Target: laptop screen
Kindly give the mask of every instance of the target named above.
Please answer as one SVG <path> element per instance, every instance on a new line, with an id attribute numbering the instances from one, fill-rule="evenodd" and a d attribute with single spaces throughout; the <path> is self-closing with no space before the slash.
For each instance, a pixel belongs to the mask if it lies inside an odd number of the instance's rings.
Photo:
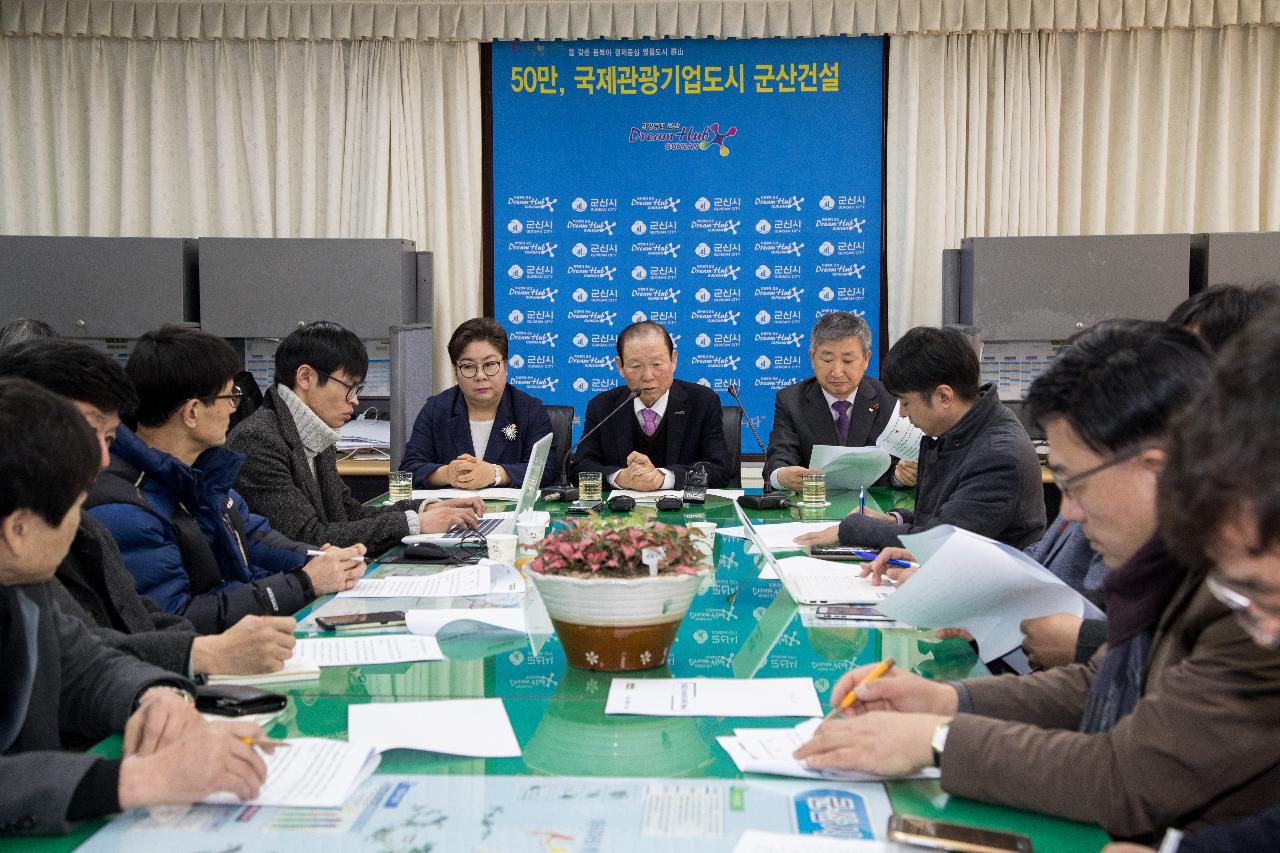
<path id="1" fill-rule="evenodd" d="M 516 506 L 514 517 L 518 519 L 520 514 L 533 507 L 539 493 L 542 478 L 550 450 L 553 435 L 549 433 L 537 441 L 533 446 L 529 463 L 527 467 L 520 497 Z"/>
<path id="2" fill-rule="evenodd" d="M 777 561 L 771 550 L 761 540 L 755 528 L 743 511 L 740 505 L 735 501 L 734 508 L 743 526 L 745 535 L 761 554 L 764 562 L 772 568 L 780 579 L 781 575 Z"/>

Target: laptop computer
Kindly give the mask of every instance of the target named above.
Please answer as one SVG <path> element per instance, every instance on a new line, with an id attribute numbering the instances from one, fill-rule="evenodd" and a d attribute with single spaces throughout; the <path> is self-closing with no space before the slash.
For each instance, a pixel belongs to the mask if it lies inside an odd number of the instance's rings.
<path id="1" fill-rule="evenodd" d="M 524 512 L 532 508 L 537 499 L 543 474 L 552 443 L 552 435 L 548 434 L 534 443 L 519 498 L 514 511 L 487 514 L 478 520 L 477 530 L 484 536 L 514 532 L 517 519 Z M 401 540 L 406 544 L 429 542 L 442 545 L 456 544 L 466 535 L 468 528 L 455 524 L 443 533 L 409 535 Z"/>
<path id="2" fill-rule="evenodd" d="M 747 538 L 761 554 L 765 564 L 773 570 L 796 603 L 810 605 L 853 604 L 876 604 L 892 593 L 893 587 L 873 586 L 868 579 L 859 577 L 859 572 L 847 563 L 843 565 L 806 556 L 798 556 L 779 561 L 766 545 L 739 505 L 733 502 Z"/>

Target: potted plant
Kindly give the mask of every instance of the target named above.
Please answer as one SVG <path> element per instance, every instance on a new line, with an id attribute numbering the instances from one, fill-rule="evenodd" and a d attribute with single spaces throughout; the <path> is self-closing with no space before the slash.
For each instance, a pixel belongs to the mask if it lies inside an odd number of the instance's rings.
<path id="1" fill-rule="evenodd" d="M 686 528 L 632 516 L 619 518 L 591 516 L 573 522 L 542 540 L 538 556 L 530 565 L 530 577 L 540 594 L 571 666 L 598 671 L 633 671 L 663 666 L 675 636 L 702 579 L 703 556 Z"/>

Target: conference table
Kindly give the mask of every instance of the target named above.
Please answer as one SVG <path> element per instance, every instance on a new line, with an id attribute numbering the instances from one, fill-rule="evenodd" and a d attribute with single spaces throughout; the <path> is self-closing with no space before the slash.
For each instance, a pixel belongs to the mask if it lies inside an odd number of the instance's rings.
<path id="1" fill-rule="evenodd" d="M 257 810 L 203 807 L 176 811 L 162 831 L 101 832 L 104 821 L 91 822 L 69 837 L 0 841 L 0 850 L 70 850 L 89 840 L 89 849 L 150 850 L 302 850 L 503 849 L 496 826 L 520 821 L 530 850 L 611 850 L 597 842 L 610 821 L 631 821 L 643 802 L 647 818 L 634 849 L 687 849 L 676 839 L 701 836 L 699 851 L 731 850 L 741 825 L 783 831 L 801 792 L 840 796 L 840 784 L 742 774 L 715 739 L 739 728 L 795 725 L 796 719 L 606 716 L 604 707 L 613 674 L 570 669 L 537 597 L 502 593 L 481 599 L 320 599 L 299 614 L 298 637 L 317 636 L 316 614 L 430 607 L 523 606 L 529 615 L 529 634 L 486 630 L 473 621 L 439 635 L 444 661 L 323 668 L 319 680 L 272 686 L 290 697 L 287 709 L 266 728 L 271 738 L 345 738 L 348 708 L 358 704 L 470 698 L 501 698 L 521 748 L 519 758 L 472 758 L 405 750 L 388 751 L 362 798 L 339 811 L 284 809 L 256 836 L 239 826 Z M 988 674 L 968 643 L 937 640 L 932 631 L 844 626 L 816 619 L 812 607 L 798 607 L 778 581 L 761 579 L 757 558 L 740 538 L 717 536 L 712 558 L 716 567 L 689 608 L 665 667 L 621 677 L 812 678 L 824 706 L 837 679 L 846 669 L 892 656 L 900 667 L 933 679 L 957 679 Z M 1098 827 L 946 795 L 935 779 L 887 782 L 888 799 L 898 813 L 1025 833 L 1039 852 L 1097 850 L 1109 840 Z M 636 512 L 676 524 L 707 520 L 725 528 L 739 524 L 730 499 L 712 494 L 703 505 L 665 513 L 641 504 Z M 833 493 L 825 509 L 747 511 L 753 523 L 838 520 L 856 505 L 856 494 Z M 703 808 L 709 803 L 729 802 L 724 814 L 695 813 L 692 827 L 651 826 L 648 814 Z M 373 562 L 367 576 L 434 573 L 443 567 Z M 872 489 L 869 505 L 911 506 L 911 493 Z M 118 737 L 95 748 L 104 755 L 119 755 Z M 547 504 L 554 523 L 565 505 Z"/>

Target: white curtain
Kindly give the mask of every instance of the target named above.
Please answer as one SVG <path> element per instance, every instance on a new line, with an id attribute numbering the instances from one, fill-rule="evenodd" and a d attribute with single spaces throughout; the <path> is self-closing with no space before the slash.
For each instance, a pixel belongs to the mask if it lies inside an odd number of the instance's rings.
<path id="1" fill-rule="evenodd" d="M 959 247 L 962 237 L 1280 230 L 1280 29 L 1227 27 L 1214 29 L 1081 33 L 1000 34 L 895 37 L 891 40 L 887 142 L 887 252 L 890 334 L 895 339 L 911 326 L 941 321 L 941 249 Z"/>
<path id="2" fill-rule="evenodd" d="M 112 236 L 368 237 L 409 239 L 435 255 L 435 325 L 446 333 L 464 319 L 481 314 L 482 189 L 478 46 L 466 43 L 257 41 L 151 41 L 10 37 L 0 39 L 0 200 L 0 233 Z M 453 384 L 440 346 L 436 383 Z"/>

